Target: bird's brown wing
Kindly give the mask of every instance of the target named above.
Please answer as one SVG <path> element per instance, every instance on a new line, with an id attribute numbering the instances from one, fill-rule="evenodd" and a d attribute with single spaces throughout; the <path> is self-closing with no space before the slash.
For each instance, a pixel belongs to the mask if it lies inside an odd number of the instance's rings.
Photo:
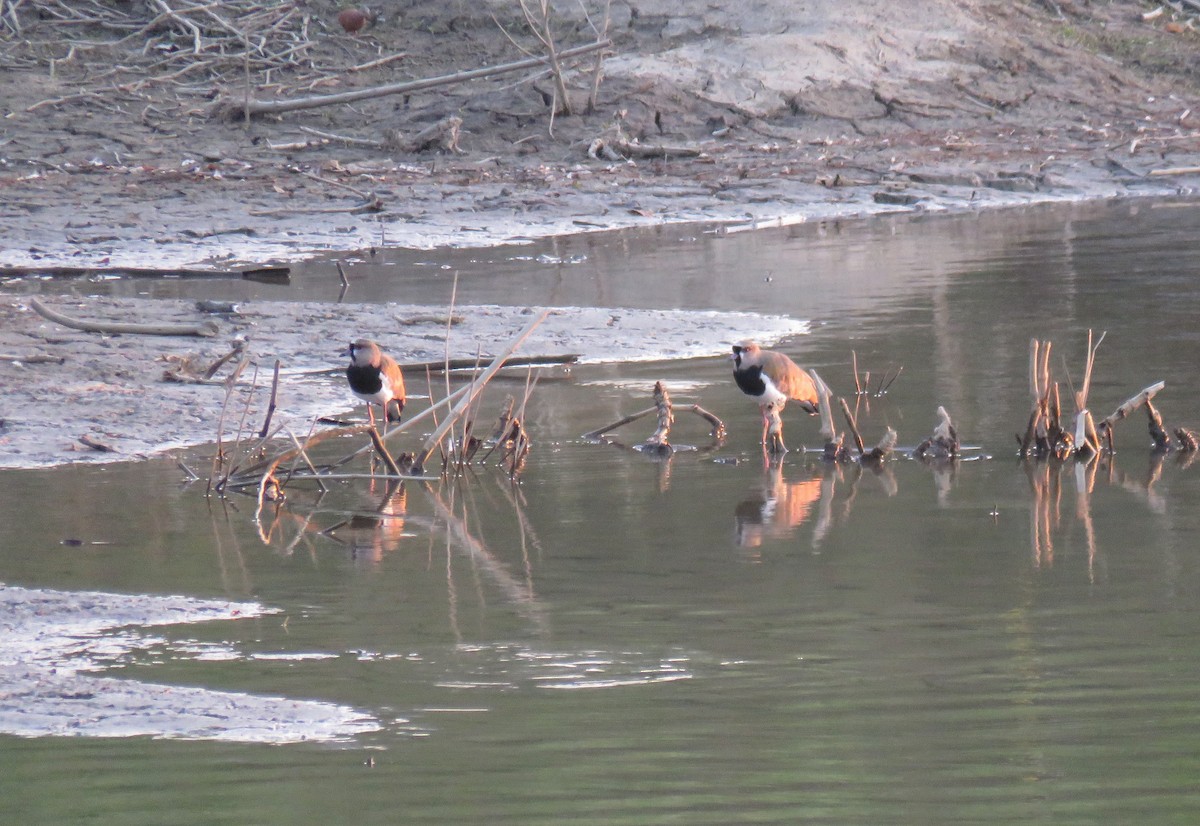
<path id="1" fill-rule="evenodd" d="M 816 411 L 819 401 L 819 397 L 815 383 L 809 373 L 800 367 L 785 354 L 771 351 L 763 351 L 763 369 L 778 389 L 791 399 L 804 403 Z"/>
<path id="2" fill-rule="evenodd" d="M 388 379 L 390 383 L 395 397 L 400 400 L 402 404 L 406 397 L 406 392 L 402 373 L 396 361 L 391 357 L 385 354 L 381 354 L 380 369 Z"/>

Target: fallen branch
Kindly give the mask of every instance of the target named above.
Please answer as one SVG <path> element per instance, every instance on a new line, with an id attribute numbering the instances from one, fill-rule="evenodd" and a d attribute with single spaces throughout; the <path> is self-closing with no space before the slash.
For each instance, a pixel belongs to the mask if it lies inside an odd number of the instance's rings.
<path id="1" fill-rule="evenodd" d="M 190 268 L 143 268 L 55 266 L 36 267 L 24 266 L 0 267 L 0 273 L 8 277 L 44 276 L 70 278 L 87 278 L 106 275 L 114 275 L 132 278 L 162 278 L 166 277 L 190 279 L 197 278 L 242 279 L 284 284 L 288 283 L 290 276 L 290 267 L 262 267 L 243 270 L 225 270 Z"/>
<path id="2" fill-rule="evenodd" d="M 580 358 L 580 354 L 567 354 L 563 355 L 527 356 L 511 356 L 504 361 L 502 367 L 556 365 L 574 364 Z M 447 370 L 452 371 L 468 369 L 474 369 L 477 365 L 477 358 L 465 359 L 445 359 L 434 362 L 406 363 L 401 365 L 403 370 L 439 372 Z M 410 323 L 422 323 L 431 319 L 423 319 L 422 322 L 398 322 L 402 325 Z M 461 317 L 454 316 L 450 321 L 461 320 Z"/>
<path id="3" fill-rule="evenodd" d="M 1152 176 L 1187 175 L 1196 174 L 1200 174 L 1200 166 L 1194 166 L 1190 167 L 1184 167 L 1166 168 L 1150 170 L 1148 174 Z"/>
<path id="4" fill-rule="evenodd" d="M 64 356 L 59 356 L 44 354 L 31 354 L 23 356 L 14 354 L 0 354 L 0 361 L 13 362 L 18 362 L 22 364 L 45 364 L 49 363 L 58 364 L 63 364 L 66 360 Z"/>
<path id="5" fill-rule="evenodd" d="M 87 332 L 95 332 L 107 334 L 133 334 L 175 336 L 192 336 L 209 337 L 217 335 L 219 331 L 218 325 L 210 319 L 196 324 L 146 324 L 126 322 L 99 322 L 76 319 L 62 314 L 48 308 L 36 297 L 31 297 L 30 306 L 41 315 L 49 320 L 67 327 Z"/>
<path id="6" fill-rule="evenodd" d="M 1165 388 L 1165 381 L 1160 381 L 1145 388 L 1121 404 L 1114 412 L 1104 419 L 1102 423 L 1110 426 L 1116 422 L 1126 417 L 1135 411 L 1142 405 L 1153 398 L 1159 392 Z"/>
<path id="7" fill-rule="evenodd" d="M 1148 398 L 1145 403 L 1147 413 L 1149 433 L 1154 443 L 1154 451 L 1159 452 L 1168 450 L 1170 446 L 1170 438 L 1163 424 L 1161 415 Z"/>
<path id="8" fill-rule="evenodd" d="M 689 146 L 672 146 L 660 144 L 647 145 L 621 138 L 596 138 L 589 145 L 587 153 L 590 158 L 617 161 L 633 159 L 698 157 L 704 154 L 699 147 Z"/>
<path id="9" fill-rule="evenodd" d="M 597 440 L 601 436 L 608 432 L 624 425 L 636 421 L 657 411 L 657 406 L 653 406 L 632 414 L 628 415 L 610 424 L 586 433 L 580 437 L 585 440 Z"/>
<path id="10" fill-rule="evenodd" d="M 862 461 L 880 461 L 885 458 L 893 452 L 898 439 L 898 435 L 896 431 L 889 426 L 886 430 L 884 435 L 876 446 L 862 456 Z"/>
<path id="11" fill-rule="evenodd" d="M 914 458 L 921 459 L 951 459 L 959 457 L 960 444 L 956 430 L 948 413 L 943 406 L 939 406 L 937 410 L 938 422 L 932 435 L 920 443 L 914 451 Z"/>
<path id="12" fill-rule="evenodd" d="M 430 150 L 441 150 L 455 154 L 465 154 L 458 144 L 463 120 L 456 116 L 448 116 L 421 130 L 414 135 L 406 136 L 398 130 L 386 130 L 384 140 L 380 142 L 380 148 L 395 152 L 412 154 Z"/>
<path id="13" fill-rule="evenodd" d="M 86 434 L 78 438 L 79 443 L 89 448 L 98 452 L 115 452 L 117 449 L 106 443 L 101 442 Z"/>
<path id="14" fill-rule="evenodd" d="M 197 354 L 181 356 L 168 355 L 162 358 L 171 366 L 164 370 L 162 381 L 171 382 L 210 385 L 225 385 L 229 383 L 229 379 L 221 380 L 214 379 L 215 374 L 228 362 L 244 354 L 246 342 L 243 338 L 234 341 L 230 351 L 207 365 L 201 363 L 201 356 Z M 235 370 L 235 375 L 244 370 L 244 364 Z"/>
<path id="15" fill-rule="evenodd" d="M 472 80 L 544 66 L 548 62 L 544 56 L 431 78 L 373 87 L 328 95 L 321 95 L 289 100 L 238 100 L 236 96 L 220 99 L 211 106 L 208 113 L 209 118 L 232 120 L 267 114 L 277 114 L 352 102 L 396 94 L 405 94 L 443 86 L 454 85 Z M 556 57 L 560 60 L 581 56 L 610 47 L 611 40 L 606 39 L 594 43 L 559 52 Z"/>

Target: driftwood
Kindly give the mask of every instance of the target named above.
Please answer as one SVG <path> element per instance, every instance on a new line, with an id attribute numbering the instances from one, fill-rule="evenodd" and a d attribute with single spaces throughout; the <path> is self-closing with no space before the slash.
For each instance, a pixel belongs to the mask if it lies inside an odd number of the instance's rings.
<path id="1" fill-rule="evenodd" d="M 458 144 L 463 120 L 456 116 L 448 116 L 412 135 L 406 135 L 398 129 L 383 129 L 381 140 L 331 133 L 301 125 L 300 130 L 316 136 L 318 140 L 309 140 L 269 144 L 270 149 L 280 152 L 290 152 L 324 147 L 335 141 L 350 145 L 410 154 L 431 150 L 441 150 L 456 154 L 464 154 Z"/>
<path id="2" fill-rule="evenodd" d="M 576 363 L 580 359 L 580 354 L 565 354 L 561 355 L 525 356 L 511 355 L 503 361 L 502 367 L 540 366 L 567 365 Z M 464 358 L 414 363 L 406 363 L 401 365 L 402 369 L 416 371 L 437 373 L 445 371 L 456 371 L 476 368 L 480 361 L 474 358 L 468 359 Z"/>
<path id="3" fill-rule="evenodd" d="M 536 57 L 514 62 L 441 76 L 338 93 L 287 100 L 273 100 L 241 99 L 235 94 L 217 101 L 209 108 L 209 118 L 233 120 L 267 114 L 277 114 L 338 104 L 349 103 L 384 96 L 410 93 L 443 86 L 454 85 L 472 80 L 544 66 L 547 62 L 546 57 Z M 606 39 L 594 43 L 562 51 L 557 54 L 558 59 L 567 59 L 592 53 L 610 47 L 611 40 Z"/>
<path id="4" fill-rule="evenodd" d="M 643 144 L 623 138 L 605 138 L 601 137 L 593 140 L 589 145 L 587 151 L 588 157 L 595 160 L 624 161 L 633 159 L 699 157 L 704 153 L 700 148 L 692 146 L 672 146 L 660 144 Z"/>
<path id="5" fill-rule="evenodd" d="M 1051 454 L 1063 459 L 1074 450 L 1074 440 L 1071 434 L 1063 429 L 1061 422 L 1061 402 L 1058 382 L 1051 382 L 1051 374 L 1049 365 L 1052 343 L 1030 339 L 1030 390 L 1033 397 L 1033 405 L 1024 436 L 1017 435 L 1020 456 L 1025 457 L 1033 455 L 1041 459 Z"/>
<path id="6" fill-rule="evenodd" d="M 241 279 L 284 284 L 290 280 L 290 267 L 262 267 L 243 270 L 228 270 L 189 268 L 102 267 L 54 266 L 37 267 L 27 266 L 7 266 L 0 269 L 0 273 L 8 277 L 30 277 L 90 278 L 94 276 L 115 275 L 133 278 L 172 278 L 195 279 L 207 278 L 218 279 Z"/>
<path id="7" fill-rule="evenodd" d="M 1034 456 L 1040 459 L 1049 456 L 1064 459 L 1072 455 L 1086 460 L 1103 452 L 1115 453 L 1115 424 L 1146 405 L 1151 437 L 1157 452 L 1171 449 L 1170 437 L 1160 415 L 1151 402 L 1155 395 L 1166 386 L 1160 381 L 1145 388 L 1120 404 L 1114 412 L 1097 423 L 1087 406 L 1097 351 L 1105 334 L 1093 341 L 1093 333 L 1089 329 L 1086 361 L 1082 382 L 1078 391 L 1074 393 L 1075 419 L 1073 428 L 1069 431 L 1062 427 L 1058 384 L 1051 381 L 1049 367 L 1050 342 L 1031 340 L 1030 359 L 1030 387 L 1034 397 L 1034 405 L 1024 436 L 1017 435 L 1021 457 Z M 1189 431 L 1177 429 L 1176 435 L 1181 450 L 1189 450 Z"/>
<path id="8" fill-rule="evenodd" d="M 1073 440 L 1076 452 L 1083 455 L 1099 455 L 1101 448 L 1100 442 L 1092 416 L 1088 408 L 1088 399 L 1092 376 L 1094 370 L 1096 353 L 1106 334 L 1102 333 L 1093 344 L 1093 331 L 1088 329 L 1088 342 L 1083 381 L 1080 389 L 1075 395 L 1076 416 Z"/>
<path id="9" fill-rule="evenodd" d="M 194 324 L 146 324 L 126 322 L 99 322 L 76 319 L 62 314 L 48 308 L 37 297 L 31 297 L 30 306 L 41 315 L 49 320 L 67 327 L 87 332 L 95 332 L 109 334 L 141 334 L 146 335 L 211 337 L 217 335 L 219 331 L 218 325 L 210 319 Z"/>
<path id="10" fill-rule="evenodd" d="M 240 338 L 235 340 L 229 352 L 206 364 L 199 355 L 194 354 L 183 356 L 166 356 L 165 359 L 170 366 L 163 371 L 162 380 L 168 382 L 220 385 L 227 385 L 231 379 L 219 380 L 214 379 L 215 374 L 227 363 L 235 358 L 244 355 L 246 342 Z M 234 371 L 234 377 L 244 369 L 247 364 L 243 363 Z"/>
<path id="11" fill-rule="evenodd" d="M 862 461 L 880 461 L 888 456 L 894 451 L 898 438 L 897 432 L 891 426 L 887 427 L 884 435 L 875 447 L 863 454 Z"/>
<path id="12" fill-rule="evenodd" d="M 498 447 L 501 451 L 499 464 L 508 466 L 510 478 L 515 478 L 520 472 L 531 449 L 532 441 L 524 427 L 522 417 L 514 414 L 515 399 L 510 395 L 500 415 L 492 437 L 494 445 L 483 458 L 485 462 Z"/>
<path id="13" fill-rule="evenodd" d="M 913 454 L 915 458 L 936 460 L 958 458 L 960 451 L 960 444 L 957 432 L 949 415 L 943 406 L 939 406 L 937 410 L 938 422 L 932 435 L 919 444 Z"/>
<path id="14" fill-rule="evenodd" d="M 656 382 L 654 389 L 655 405 L 621 418 L 614 422 L 583 434 L 580 438 L 590 441 L 599 440 L 601 436 L 617 428 L 657 413 L 659 420 L 658 429 L 643 444 L 652 446 L 666 443 L 670 429 L 674 421 L 674 408 L 669 395 L 661 382 Z M 711 426 L 710 435 L 718 443 L 723 442 L 725 435 L 725 427 L 723 421 L 714 414 L 699 405 L 693 404 L 683 409 L 703 418 Z"/>
<path id="15" fill-rule="evenodd" d="M 1190 167 L 1184 167 L 1166 168 L 1151 170 L 1147 173 L 1151 176 L 1190 175 L 1195 174 L 1200 174 L 1200 166 L 1194 166 Z"/>
<path id="16" fill-rule="evenodd" d="M 86 433 L 78 438 L 79 443 L 92 450 L 99 452 L 114 452 L 117 449 L 106 443 L 101 442 Z"/>
<path id="17" fill-rule="evenodd" d="M 22 364 L 63 364 L 66 360 L 64 356 L 41 354 L 18 355 L 16 354 L 0 354 L 0 361 L 13 362 L 18 362 Z"/>
<path id="18" fill-rule="evenodd" d="M 1114 427 L 1117 422 L 1125 418 L 1147 403 L 1160 391 L 1165 387 L 1165 382 L 1160 381 L 1143 389 L 1133 396 L 1123 402 L 1108 416 L 1099 423 L 1097 429 L 1105 438 L 1106 446 L 1110 453 L 1115 451 Z"/>
<path id="19" fill-rule="evenodd" d="M 654 386 L 655 407 L 658 419 L 658 425 L 654 433 L 644 441 L 641 447 L 641 451 L 662 455 L 669 455 L 674 451 L 668 440 L 671 427 L 674 422 L 674 417 L 671 400 L 668 392 L 660 380 Z"/>
<path id="20" fill-rule="evenodd" d="M 400 153 L 416 153 L 432 150 L 440 150 L 456 154 L 464 154 L 458 144 L 463 120 L 456 116 L 448 116 L 408 137 L 398 130 L 391 129 L 385 130 L 384 139 L 381 143 L 381 148 Z"/>

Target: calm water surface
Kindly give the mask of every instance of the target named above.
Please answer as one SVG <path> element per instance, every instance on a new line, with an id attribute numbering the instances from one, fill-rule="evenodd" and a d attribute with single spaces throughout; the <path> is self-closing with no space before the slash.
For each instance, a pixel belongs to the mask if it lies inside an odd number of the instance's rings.
<path id="1" fill-rule="evenodd" d="M 323 498 L 297 488 L 263 544 L 248 500 L 210 501 L 165 458 L 137 465 L 0 473 L 0 580 L 17 586 L 257 600 L 282 612 L 256 619 L 155 630 L 155 641 L 107 671 L 123 678 L 345 704 L 379 719 L 382 729 L 341 742 L 275 746 L 147 739 L 0 737 L 0 794 L 11 822 L 119 824 L 378 823 L 914 823 L 1194 824 L 1200 815 L 1200 465 L 1149 456 L 1142 413 L 1118 426 L 1118 456 L 1089 467 L 1022 464 L 1012 454 L 1028 413 L 1028 339 L 1053 339 L 1058 375 L 1080 377 L 1087 330 L 1105 331 L 1091 397 L 1101 415 L 1156 379 L 1168 384 L 1156 401 L 1169 425 L 1200 426 L 1197 205 L 1146 202 L 955 217 L 891 218 L 720 237 L 691 229 L 573 238 L 541 246 L 369 258 L 353 265 L 350 299 L 445 303 L 457 269 L 459 302 L 753 310 L 813 319 L 814 333 L 783 345 L 845 395 L 852 391 L 851 351 L 875 387 L 903 367 L 886 396 L 860 400 L 868 442 L 891 424 L 910 447 L 930 432 L 939 403 L 951 412 L 975 459 L 937 470 L 903 459 L 877 473 L 827 465 L 797 450 L 766 470 L 757 454 L 757 411 L 731 387 L 726 360 L 588 367 L 538 386 L 528 416 L 536 447 L 519 489 L 487 467 L 461 485 L 409 486 L 392 494 L 365 481 L 343 483 Z M 726 419 L 732 436 L 720 451 L 683 452 L 664 463 L 578 435 L 647 405 L 654 380 L 667 380 L 678 404 L 699 403 Z M 336 299 L 338 283 L 326 261 L 301 267 L 292 288 L 202 283 L 170 284 L 171 294 Z M 385 502 L 390 518 L 331 539 L 308 533 Z M 680 411 L 673 441 L 707 448 L 706 428 Z M 817 443 L 815 422 L 787 416 L 791 444 Z M 135 293 L 168 287 L 119 281 L 73 289 Z M 237 655 L 214 660 L 179 653 L 219 644 Z M 635 443 L 652 428 L 641 422 L 617 433 Z M 63 546 L 66 537 L 112 544 Z M 202 467 L 207 450 L 184 457 Z"/>

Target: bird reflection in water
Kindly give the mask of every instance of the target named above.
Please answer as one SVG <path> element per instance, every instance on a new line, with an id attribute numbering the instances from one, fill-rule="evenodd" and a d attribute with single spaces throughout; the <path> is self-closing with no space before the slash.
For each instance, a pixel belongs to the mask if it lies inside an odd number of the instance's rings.
<path id="1" fill-rule="evenodd" d="M 739 548 L 755 551 L 768 539 L 784 539 L 792 535 L 796 528 L 809 519 L 814 507 L 822 497 L 823 478 L 819 471 L 814 475 L 809 471 L 803 471 L 809 475 L 799 481 L 791 482 L 784 479 L 782 462 L 769 463 L 762 481 L 749 496 L 738 503 L 735 509 L 735 538 Z M 753 553 L 750 558 L 757 559 L 759 554 Z"/>
<path id="2" fill-rule="evenodd" d="M 833 527 L 848 519 L 858 493 L 859 482 L 866 475 L 877 480 L 886 496 L 896 496 L 898 486 L 889 464 L 885 462 L 822 463 L 818 468 L 796 468 L 795 472 L 804 474 L 804 478 L 791 483 L 784 478 L 784 464 L 772 461 L 767 467 L 762 480 L 753 493 L 735 507 L 735 537 L 738 547 L 746 550 L 749 560 L 758 561 L 760 557 L 758 550 L 765 541 L 786 539 L 792 536 L 798 527 L 807 522 L 813 523 L 811 543 L 814 553 L 818 553 L 825 538 Z M 839 483 L 844 489 L 843 495 L 834 502 Z"/>
<path id="3" fill-rule="evenodd" d="M 407 495 L 403 482 L 392 480 L 372 479 L 366 494 L 373 497 L 379 493 L 378 487 L 383 485 L 383 492 L 373 510 L 356 512 L 343 521 L 324 531 L 325 535 L 347 547 L 355 560 L 371 565 L 379 564 L 386 553 L 396 549 L 404 535 Z"/>

